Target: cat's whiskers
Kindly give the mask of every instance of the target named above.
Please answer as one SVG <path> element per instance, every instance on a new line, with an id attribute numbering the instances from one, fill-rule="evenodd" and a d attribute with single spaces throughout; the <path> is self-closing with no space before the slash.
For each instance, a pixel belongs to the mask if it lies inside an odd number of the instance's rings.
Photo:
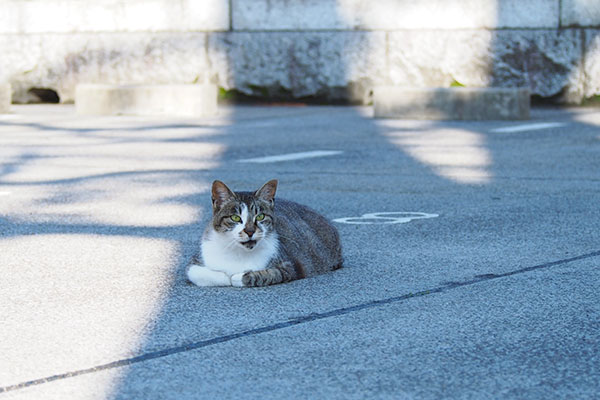
<path id="1" fill-rule="evenodd" d="M 236 239 L 231 239 L 225 246 L 225 250 L 229 250 L 233 248 L 239 243 L 241 243 Z"/>
<path id="2" fill-rule="evenodd" d="M 266 236 L 263 231 L 258 232 L 258 230 L 253 236 L 251 240 L 255 240 L 257 241 L 266 237 Z"/>

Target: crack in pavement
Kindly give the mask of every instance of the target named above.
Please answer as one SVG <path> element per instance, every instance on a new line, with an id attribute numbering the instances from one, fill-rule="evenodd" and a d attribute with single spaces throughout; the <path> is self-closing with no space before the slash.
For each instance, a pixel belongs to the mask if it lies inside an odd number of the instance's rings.
<path id="1" fill-rule="evenodd" d="M 267 326 L 262 327 L 191 343 L 156 351 L 141 354 L 134 357 L 123 359 L 89 368 L 64 373 L 12 385 L 0 387 L 0 393 L 22 389 L 55 381 L 101 371 L 125 366 L 202 348 L 221 343 L 227 342 L 241 338 L 278 330 L 310 322 L 348 314 L 359 311 L 389 304 L 401 302 L 411 298 L 441 293 L 458 288 L 533 271 L 543 269 L 576 261 L 600 256 L 600 251 L 592 252 L 569 258 L 528 267 L 500 274 L 489 274 L 479 275 L 470 280 L 458 282 L 450 282 L 434 288 L 379 300 L 375 300 L 357 305 L 335 309 L 327 312 L 310 314 Z"/>

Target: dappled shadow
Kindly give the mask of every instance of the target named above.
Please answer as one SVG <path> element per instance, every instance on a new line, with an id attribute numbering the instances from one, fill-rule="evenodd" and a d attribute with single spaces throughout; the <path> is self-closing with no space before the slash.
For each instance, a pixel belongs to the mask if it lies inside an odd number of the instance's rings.
<path id="1" fill-rule="evenodd" d="M 104 347 L 105 356 L 127 355 L 137 347 L 142 334 L 160 308 L 160 301 L 168 291 L 175 269 L 195 253 L 199 233 L 198 220 L 202 218 L 201 196 L 209 186 L 211 169 L 217 167 L 224 143 L 216 138 L 229 118 L 204 119 L 202 124 L 183 122 L 174 125 L 148 119 L 141 124 L 137 118 L 87 119 L 68 114 L 49 123 L 43 121 L 54 109 L 40 109 L 46 111 L 34 115 L 14 115 L 0 124 L 1 163 L 0 170 L 0 248 L 0 263 L 4 267 L 3 324 L 13 328 L 4 336 L 3 357 L 7 363 L 28 365 L 19 376 L 2 376 L 3 386 L 53 374 L 65 368 L 55 356 L 66 350 L 70 355 L 69 368 L 80 368 L 87 365 L 89 342 Z M 24 341 L 37 342 L 41 348 L 31 345 L 29 352 L 48 355 L 55 360 L 25 354 L 18 344 Z M 23 297 L 21 291 L 28 289 L 35 293 L 31 300 L 13 301 Z M 33 309 L 31 302 L 48 299 Z M 55 317 L 38 318 L 39 313 Z M 27 282 L 36 282 L 33 288 Z"/>
<path id="2" fill-rule="evenodd" d="M 125 129 L 122 127 L 76 127 L 60 126 L 42 122 L 35 123 L 29 122 L 8 122 L 0 120 L 0 126 L 5 126 L 13 128 L 24 127 L 45 131 L 55 131 L 77 133 L 108 132 L 121 132 Z M 164 124 L 157 123 L 134 126 L 131 126 L 126 128 L 128 132 L 174 129 L 172 130 L 184 129 L 195 129 L 199 130 L 212 127 L 211 125 L 206 125 L 190 123 L 186 124 Z M 115 140 L 127 140 L 127 138 L 115 138 Z M 139 140 L 143 140 L 144 138 L 140 136 Z M 186 140 L 194 140 L 192 138 Z"/>
<path id="3" fill-rule="evenodd" d="M 37 283 L 38 294 L 47 291 L 53 301 L 40 308 L 41 312 L 52 313 L 59 306 L 86 299 L 78 310 L 96 315 L 91 321 L 80 316 L 68 324 L 69 311 L 62 311 L 57 323 L 64 328 L 55 335 L 41 317 L 34 322 L 18 304 L 12 308 L 21 311 L 23 338 L 45 333 L 45 354 L 53 354 L 70 349 L 70 370 L 101 366 L 116 360 L 131 360 L 137 356 L 172 349 L 180 350 L 184 357 L 173 355 L 176 364 L 124 362 L 123 368 L 107 368 L 111 380 L 105 382 L 106 397 L 125 398 L 151 392 L 155 394 L 204 392 L 219 395 L 232 389 L 201 380 L 197 376 L 222 376 L 224 383 L 273 375 L 270 365 L 249 370 L 247 358 L 258 361 L 267 350 L 280 357 L 283 353 L 269 346 L 269 339 L 258 334 L 261 328 L 313 313 L 322 313 L 370 300 L 411 292 L 443 282 L 502 270 L 511 266 L 500 260 L 470 258 L 492 246 L 502 251 L 508 237 L 512 252 L 527 259 L 526 247 L 514 246 L 515 236 L 531 234 L 525 226 L 519 233 L 508 227 L 510 220 L 497 220 L 492 228 L 481 212 L 490 207 L 519 217 L 527 205 L 522 187 L 537 179 L 551 179 L 551 170 L 544 176 L 532 175 L 527 164 L 545 163 L 551 168 L 556 130 L 528 133 L 491 133 L 490 124 L 404 121 L 372 121 L 366 110 L 330 107 L 303 109 L 238 107 L 228 125 L 220 125 L 211 136 L 191 132 L 181 146 L 221 143 L 222 150 L 213 154 L 214 164 L 204 168 L 188 165 L 174 170 L 164 167 L 112 175 L 84 174 L 73 181 L 56 176 L 43 180 L 30 180 L 26 171 L 42 167 L 23 162 L 3 177 L 0 187 L 15 192 L 24 188 L 31 196 L 31 206 L 23 205 L 24 212 L 2 212 L 3 248 L 13 256 L 28 248 L 26 256 L 5 264 L 7 269 L 20 267 L 19 279 L 34 279 L 37 270 L 53 280 L 52 285 Z M 436 223 L 435 235 L 420 224 L 407 229 L 388 229 L 374 242 L 372 233 L 340 225 L 347 261 L 346 268 L 328 275 L 264 289 L 198 288 L 187 284 L 183 273 L 186 262 L 196 252 L 203 225 L 208 221 L 210 202 L 208 190 L 211 179 L 222 179 L 237 189 L 250 189 L 275 176 L 281 180 L 281 195 L 311 205 L 332 219 L 375 211 L 437 211 L 446 222 Z M 469 153 L 487 153 L 491 160 L 484 170 L 494 178 L 484 182 L 463 181 L 464 170 L 448 174 L 437 168 L 445 165 L 443 147 L 463 163 L 470 159 Z M 332 161 L 325 158 L 276 164 L 250 165 L 238 163 L 238 159 L 317 149 L 344 151 Z M 243 355 L 236 353 L 237 346 L 207 346 L 196 352 L 185 352 L 185 347 L 207 340 L 229 340 L 227 335 L 255 330 L 262 351 L 244 348 Z M 118 219 L 120 204 L 131 204 L 149 212 L 161 214 L 164 222 L 177 213 L 153 205 L 171 203 L 193 208 L 177 223 L 162 223 L 129 210 Z M 163 157 L 176 164 L 182 148 L 164 150 L 162 140 L 169 140 L 172 130 L 150 131 L 140 141 L 154 138 L 147 158 Z M 28 376 L 32 379 L 66 371 L 60 363 L 46 362 Z M 549 228 L 569 222 L 570 214 L 548 218 L 541 215 L 532 224 Z M 597 131 L 585 128 L 574 144 L 576 149 L 597 138 Z M 74 333 L 104 348 L 99 352 L 89 350 L 87 342 L 66 342 Z M 121 156 L 101 155 L 94 164 L 119 162 Z M 44 251 L 64 251 L 64 256 L 44 262 Z M 468 197 L 478 198 L 478 208 L 460 210 Z M 124 129 L 117 138 L 135 143 L 138 137 Z M 431 268 L 431 262 L 423 263 L 423 257 L 444 262 L 444 268 Z M 51 165 L 53 152 L 68 156 L 55 146 L 44 153 Z M 401 265 L 396 262 L 399 243 L 406 244 Z M 115 203 L 94 211 L 94 204 L 113 198 Z M 90 137 L 86 150 L 92 155 L 98 137 Z M 519 151 L 507 144 L 518 137 L 524 141 Z M 477 243 L 464 232 L 470 227 L 477 231 Z M 547 238 L 544 250 L 557 245 L 557 238 Z M 304 365 L 301 358 L 288 359 L 290 367 Z M 548 120 L 554 113 L 545 111 L 533 117 Z M 575 125 L 576 114 L 560 121 Z M 23 355 L 13 351 L 6 353 L 7 360 Z M 183 389 L 179 386 L 182 380 L 196 383 Z M 32 149 L 22 141 L 14 149 Z M 519 123 L 497 122 L 494 126 L 502 127 Z M 93 288 L 110 289 L 110 296 Z M 86 133 L 71 132 L 73 140 Z M 23 181 L 14 180 L 14 173 L 22 174 Z M 145 186 L 139 191 L 134 188 L 141 181 Z M 533 207 L 546 208 L 544 201 Z M 431 241 L 445 245 L 430 247 Z M 127 223 L 128 217 L 140 223 Z M 497 239 L 499 229 L 505 237 Z M 102 279 L 115 282 L 107 286 Z M 98 354 L 89 360 L 84 355 Z M 36 133 L 43 139 L 46 131 Z M 87 204 L 78 211 L 77 204 Z"/>
<path id="4" fill-rule="evenodd" d="M 103 381 L 103 391 L 89 397 L 123 398 L 152 396 L 218 396 L 227 393 L 248 394 L 241 382 L 255 382 L 263 390 L 275 376 L 282 392 L 306 389 L 297 372 L 310 367 L 316 381 L 325 377 L 333 389 L 345 387 L 357 377 L 341 367 L 333 379 L 326 370 L 345 332 L 322 330 L 311 351 L 295 350 L 288 358 L 271 336 L 259 336 L 261 327 L 390 296 L 411 293 L 452 279 L 459 280 L 510 268 L 512 260 L 499 259 L 498 254 L 511 253 L 525 263 L 539 255 L 530 256 L 531 224 L 545 227 L 552 235 L 537 242 L 551 260 L 566 251 L 557 232 L 577 210 L 567 210 L 564 215 L 548 216 L 542 212 L 526 225 L 512 228 L 526 207 L 546 211 L 553 199 L 538 194 L 531 181 L 553 179 L 562 181 L 556 192 L 569 190 L 569 179 L 594 162 L 598 141 L 597 132 L 575 112 L 559 120 L 582 130 L 572 138 L 573 166 L 554 165 L 552 161 L 560 150 L 551 138 L 562 133 L 558 129 L 510 133 L 493 132 L 487 123 L 392 121 L 373 120 L 365 108 L 267 108 L 237 107 L 223 117 L 210 120 L 169 123 L 124 117 L 73 122 L 70 116 L 56 122 L 0 121 L 3 163 L 0 169 L 0 189 L 12 194 L 0 198 L 2 261 L 15 288 L 25 280 L 39 280 L 35 295 L 52 300 L 33 313 L 25 295 L 14 289 L 5 296 L 25 301 L 9 303 L 15 313 L 5 320 L 20 328 L 7 337 L 33 343 L 32 353 L 22 356 L 21 349 L 5 350 L 4 357 L 15 364 L 25 357 L 36 358 L 36 367 L 27 371 L 13 384 L 66 372 L 57 355 L 67 351 L 70 371 L 108 365 L 109 378 Z M 435 230 L 422 225 L 383 231 L 365 231 L 339 224 L 348 265 L 336 273 L 274 287 L 245 290 L 230 288 L 196 288 L 185 281 L 184 266 L 196 252 L 204 224 L 210 219 L 210 181 L 221 178 L 235 189 L 251 190 L 271 178 L 280 178 L 280 195 L 310 205 L 331 219 L 381 211 L 438 211 L 442 217 Z M 256 329 L 251 345 L 213 346 L 162 365 L 150 362 L 140 363 L 137 356 L 173 348 L 182 349 L 202 341 L 224 342 L 230 335 Z M 311 150 L 341 150 L 333 162 L 325 158 L 276 164 L 250 165 L 237 162 L 242 159 Z M 259 364 L 263 353 L 277 359 L 276 366 Z M 534 119 L 553 120 L 552 110 L 534 114 Z M 39 315 L 52 315 L 58 308 L 58 316 L 46 323 Z M 352 347 L 368 349 L 371 344 L 359 341 Z M 55 247 L 59 249 L 55 260 L 46 257 Z M 578 179 L 599 179 L 588 171 Z M 358 371 L 365 375 L 380 373 L 375 369 Z M 350 67 L 335 59 L 343 73 Z M 109 365 L 116 360 L 131 360 L 114 367 Z M 502 127 L 518 123 L 498 122 L 493 126 Z M 495 212 L 515 216 L 502 220 Z M 311 385 L 312 393 L 328 394 Z M 78 315 L 69 323 L 69 310 Z M 182 378 L 193 385 L 181 388 Z M 64 309 L 75 302 L 80 308 Z M 367 351 L 362 355 L 376 364 Z M 519 139 L 517 147 L 508 142 Z"/>

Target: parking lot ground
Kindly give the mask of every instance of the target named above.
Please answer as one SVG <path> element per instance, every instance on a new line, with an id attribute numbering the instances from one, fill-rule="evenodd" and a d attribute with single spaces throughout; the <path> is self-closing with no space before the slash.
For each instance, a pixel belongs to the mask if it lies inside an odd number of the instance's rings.
<path id="1" fill-rule="evenodd" d="M 12 106 L 12 113 L 0 115 L 0 355 L 0 399 L 51 399 L 344 398 L 433 398 L 596 398 L 600 387 L 600 110 L 533 108 L 530 121 L 447 122 L 373 119 L 370 107 L 224 106 L 217 117 L 197 119 L 119 116 L 82 117 L 69 105 Z M 210 184 L 217 178 L 236 190 L 253 190 L 274 177 L 280 181 L 277 196 L 307 204 L 334 221 L 343 241 L 345 268 L 320 276 L 265 288 L 198 288 L 185 280 L 185 265 L 196 252 L 204 226 L 210 219 Z"/>

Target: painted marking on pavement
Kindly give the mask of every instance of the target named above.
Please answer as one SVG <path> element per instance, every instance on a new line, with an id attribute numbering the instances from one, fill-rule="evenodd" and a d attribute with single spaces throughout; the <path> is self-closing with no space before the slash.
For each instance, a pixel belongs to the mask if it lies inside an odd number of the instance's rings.
<path id="1" fill-rule="evenodd" d="M 0 191 L 0 196 L 7 196 L 11 194 L 11 192 L 9 191 Z"/>
<path id="2" fill-rule="evenodd" d="M 288 161 L 311 158 L 328 156 L 340 154 L 343 152 L 341 151 L 335 151 L 318 150 L 314 151 L 293 153 L 271 156 L 262 157 L 238 160 L 238 162 L 261 163 L 270 163 L 275 162 Z"/>
<path id="3" fill-rule="evenodd" d="M 504 127 L 500 128 L 492 129 L 491 132 L 500 133 L 509 133 L 529 131 L 545 129 L 561 127 L 568 125 L 565 123 L 557 122 L 550 122 L 546 123 L 535 123 Z"/>
<path id="4" fill-rule="evenodd" d="M 437 214 L 426 213 L 420 212 L 379 212 L 375 213 L 368 213 L 358 217 L 347 217 L 335 219 L 333 220 L 334 222 L 350 224 L 391 224 L 406 223 L 418 219 L 434 218 L 440 216 Z"/>

